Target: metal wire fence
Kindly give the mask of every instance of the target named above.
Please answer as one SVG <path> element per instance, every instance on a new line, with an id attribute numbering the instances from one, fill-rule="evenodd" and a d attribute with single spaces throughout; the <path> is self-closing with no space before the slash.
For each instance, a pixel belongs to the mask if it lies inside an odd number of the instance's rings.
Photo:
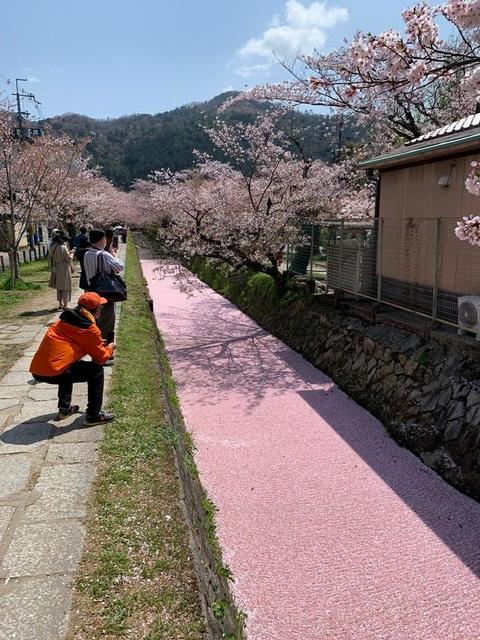
<path id="1" fill-rule="evenodd" d="M 348 221 L 327 221 L 320 225 L 305 225 L 304 230 L 306 240 L 301 246 L 288 247 L 285 267 L 294 273 L 306 275 L 324 282 L 328 288 L 381 302 L 415 312 L 435 320 L 458 326 L 458 298 L 467 295 L 480 295 L 480 247 L 475 247 L 457 239 L 454 232 L 458 218 L 405 218 L 401 219 L 379 218 L 368 222 Z"/>
<path id="2" fill-rule="evenodd" d="M 322 225 L 304 224 L 303 231 L 305 239 L 304 243 L 296 246 L 287 246 L 286 252 L 284 258 L 284 268 L 299 275 L 307 275 L 318 280 L 326 280 L 326 263 L 327 259 L 326 248 L 326 242 L 328 234 L 327 228 Z"/>

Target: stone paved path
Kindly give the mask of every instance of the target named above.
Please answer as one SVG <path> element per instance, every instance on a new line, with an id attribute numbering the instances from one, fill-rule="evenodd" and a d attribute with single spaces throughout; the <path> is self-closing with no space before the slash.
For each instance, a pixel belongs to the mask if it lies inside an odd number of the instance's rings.
<path id="1" fill-rule="evenodd" d="M 82 549 L 85 530 L 84 523 L 86 499 L 94 476 L 98 445 L 102 435 L 102 427 L 81 429 L 85 417 L 81 414 L 56 424 L 54 420 L 57 410 L 57 386 L 34 383 L 28 370 L 33 355 L 46 330 L 46 325 L 57 317 L 55 313 L 45 319 L 45 325 L 30 325 L 19 328 L 13 325 L 0 326 L 0 340 L 15 341 L 25 345 L 23 355 L 0 381 L 0 640 L 63 640 L 67 630 L 73 580 Z M 84 409 L 86 404 L 86 384 L 75 384 L 73 401 Z M 105 367 L 107 389 L 113 368 Z M 72 297 L 72 302 L 78 295 L 78 290 Z"/>
<path id="2" fill-rule="evenodd" d="M 411 454 L 394 443 L 377 420 L 345 395 L 331 380 L 209 288 L 190 298 L 179 292 L 169 280 L 155 280 L 153 260 L 142 263 L 154 303 L 157 322 L 165 340 L 187 426 L 192 430 L 197 448 L 196 459 L 204 486 L 218 508 L 218 531 L 225 558 L 233 572 L 235 597 L 248 615 L 249 640 L 476 640 L 480 637 L 480 505 L 452 488 Z"/>

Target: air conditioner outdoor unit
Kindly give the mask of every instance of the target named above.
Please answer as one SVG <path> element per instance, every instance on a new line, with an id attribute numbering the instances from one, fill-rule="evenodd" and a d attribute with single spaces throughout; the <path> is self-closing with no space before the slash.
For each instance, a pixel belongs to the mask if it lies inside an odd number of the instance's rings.
<path id="1" fill-rule="evenodd" d="M 458 316 L 459 334 L 463 331 L 469 331 L 476 334 L 476 339 L 480 341 L 480 296 L 463 296 L 458 298 Z"/>

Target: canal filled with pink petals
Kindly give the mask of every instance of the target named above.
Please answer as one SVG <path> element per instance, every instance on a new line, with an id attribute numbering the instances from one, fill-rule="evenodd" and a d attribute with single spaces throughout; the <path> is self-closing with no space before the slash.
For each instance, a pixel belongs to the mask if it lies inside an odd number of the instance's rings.
<path id="1" fill-rule="evenodd" d="M 237 603 L 248 615 L 247 628 L 249 640 L 416 640 L 472 640 L 480 637 L 480 505 L 452 488 L 405 449 L 400 448 L 386 433 L 381 423 L 347 396 L 329 378 L 207 286 L 190 297 L 179 291 L 171 279 L 158 279 L 154 273 L 155 261 L 145 259 L 142 264 L 154 305 L 156 322 L 163 336 L 177 386 L 183 414 L 197 446 L 196 460 L 204 487 L 217 507 L 218 532 L 225 560 L 235 576 L 233 589 Z"/>

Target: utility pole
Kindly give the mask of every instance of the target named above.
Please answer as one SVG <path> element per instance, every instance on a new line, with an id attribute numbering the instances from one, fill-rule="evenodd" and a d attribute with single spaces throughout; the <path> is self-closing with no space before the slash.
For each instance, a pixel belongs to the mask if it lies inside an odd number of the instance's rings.
<path id="1" fill-rule="evenodd" d="M 17 120 L 20 140 L 24 140 L 23 117 L 30 114 L 27 112 L 23 112 L 21 108 L 21 97 L 32 101 L 36 104 L 40 104 L 32 93 L 27 93 L 19 90 L 19 82 L 28 82 L 28 79 L 22 78 L 16 78 L 16 91 L 13 95 L 16 97 L 17 109 Z"/>
<path id="2" fill-rule="evenodd" d="M 344 121 L 343 117 L 337 122 L 337 140 L 332 140 L 332 146 L 331 150 L 332 158 L 332 162 L 335 163 L 340 161 L 342 153 Z"/>
<path id="3" fill-rule="evenodd" d="M 8 162 L 6 162 L 5 167 L 8 184 L 10 213 L 10 223 L 11 235 L 9 251 L 9 256 L 11 271 L 11 282 L 14 284 L 19 275 L 18 260 L 18 246 L 21 238 L 26 228 L 26 224 L 20 234 L 17 238 L 16 224 L 17 224 L 15 212 L 15 184 L 12 183 Z M 19 82 L 27 82 L 27 78 L 16 78 L 16 92 L 12 94 L 16 97 L 17 111 L 17 121 L 18 127 L 16 132 L 14 131 L 21 142 L 24 142 L 26 138 L 23 123 L 24 116 L 29 116 L 29 112 L 22 112 L 21 98 L 33 101 L 36 104 L 40 104 L 32 93 L 28 93 L 19 89 Z M 30 221 L 30 214 L 27 219 L 28 224 Z M 29 131 L 28 137 L 31 136 Z"/>

